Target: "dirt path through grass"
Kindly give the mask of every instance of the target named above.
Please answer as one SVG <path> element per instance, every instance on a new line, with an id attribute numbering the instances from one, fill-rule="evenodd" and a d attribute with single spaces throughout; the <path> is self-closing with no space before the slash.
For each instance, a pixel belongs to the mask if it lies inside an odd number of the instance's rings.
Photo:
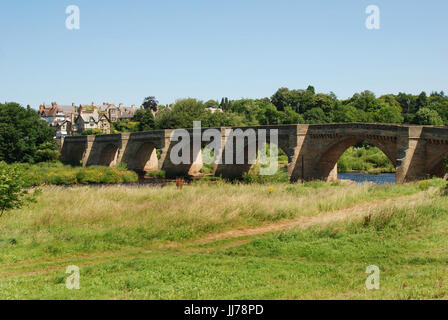
<path id="1" fill-rule="evenodd" d="M 218 234 L 215 234 L 195 241 L 194 244 L 205 244 L 231 238 L 236 238 L 259 235 L 264 233 L 277 232 L 295 228 L 305 229 L 313 225 L 325 225 L 330 223 L 352 218 L 363 216 L 367 216 L 372 213 L 377 212 L 383 208 L 392 206 L 399 207 L 412 206 L 419 202 L 423 202 L 425 200 L 421 193 L 408 196 L 383 200 L 376 200 L 366 203 L 359 204 L 341 210 L 325 212 L 318 215 L 309 217 L 303 216 L 292 220 L 288 220 L 277 223 L 259 227 L 233 230 Z"/>
<path id="2" fill-rule="evenodd" d="M 81 267 L 90 266 L 102 263 L 110 262 L 116 260 L 128 260 L 143 256 L 165 252 L 170 254 L 191 253 L 206 251 L 211 249 L 235 247 L 251 241 L 256 237 L 267 233 L 283 231 L 295 228 L 304 229 L 314 225 L 325 225 L 333 222 L 365 216 L 379 211 L 384 208 L 393 206 L 399 208 L 401 207 L 412 206 L 420 202 L 427 200 L 426 193 L 418 193 L 413 195 L 381 200 L 377 200 L 359 204 L 341 210 L 324 212 L 316 216 L 306 217 L 303 216 L 292 220 L 283 221 L 273 224 L 252 228 L 243 228 L 212 235 L 199 239 L 182 243 L 171 243 L 153 250 L 149 250 L 146 248 L 137 248 L 130 250 L 124 250 L 116 252 L 106 252 L 89 254 L 57 259 L 50 261 L 37 263 L 33 261 L 23 262 L 16 264 L 2 265 L 0 272 L 0 279 L 4 279 L 37 274 L 46 274 L 59 270 L 70 264 L 75 264 Z M 212 244 L 206 248 L 196 247 L 199 245 L 208 245 Z M 213 242 L 218 242 L 214 246 Z"/>

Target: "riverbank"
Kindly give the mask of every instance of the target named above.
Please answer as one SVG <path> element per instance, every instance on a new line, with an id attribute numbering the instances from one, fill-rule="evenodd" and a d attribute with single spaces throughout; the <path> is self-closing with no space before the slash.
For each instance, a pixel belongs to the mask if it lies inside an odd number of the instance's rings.
<path id="1" fill-rule="evenodd" d="M 430 180 L 423 183 L 377 186 L 316 182 L 295 185 L 275 184 L 268 185 L 195 182 L 181 189 L 172 184 L 163 188 L 111 186 L 100 188 L 63 189 L 44 186 L 37 202 L 27 207 L 9 212 L 0 221 L 0 298 L 82 299 L 241 299 L 360 298 L 447 298 L 447 276 L 442 277 L 448 255 L 444 253 L 448 238 L 444 231 L 448 225 L 448 200 L 440 194 L 440 189 L 446 182 L 439 180 Z M 381 291 L 365 291 L 365 268 L 371 264 L 379 265 L 381 272 Z M 80 267 L 81 290 L 67 290 L 65 286 L 65 270 L 70 264 Z"/>
<path id="2" fill-rule="evenodd" d="M 395 168 L 393 164 L 383 152 L 379 148 L 370 146 L 356 148 L 354 147 L 348 148 L 338 161 L 338 172 L 342 173 L 346 173 L 350 172 L 357 173 L 378 174 L 383 173 L 395 173 Z"/>
<path id="3" fill-rule="evenodd" d="M 133 171 L 128 170 L 124 167 L 120 166 L 117 168 L 106 167 L 102 166 L 78 167 L 63 164 L 57 161 L 52 162 L 46 162 L 35 164 L 13 164 L 9 165 L 18 167 L 22 170 L 25 183 L 27 187 L 33 187 L 45 185 L 79 185 L 102 184 L 112 184 L 138 182 L 139 176 Z"/>

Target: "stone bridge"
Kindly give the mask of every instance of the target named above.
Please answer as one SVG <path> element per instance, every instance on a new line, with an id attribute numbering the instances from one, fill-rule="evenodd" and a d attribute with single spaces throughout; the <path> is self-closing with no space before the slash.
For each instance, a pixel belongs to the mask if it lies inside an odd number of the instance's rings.
<path id="1" fill-rule="evenodd" d="M 444 162 L 448 154 L 448 127 L 420 126 L 366 123 L 346 123 L 340 124 L 253 126 L 249 127 L 229 127 L 213 128 L 221 139 L 221 154 L 215 156 L 225 159 L 225 150 L 235 138 L 228 129 L 241 129 L 246 132 L 250 131 L 256 134 L 267 130 L 266 141 L 270 142 L 269 130 L 278 130 L 278 145 L 288 156 L 288 170 L 291 181 L 308 180 L 320 180 L 331 181 L 337 179 L 337 160 L 350 147 L 362 141 L 367 141 L 381 149 L 396 167 L 396 182 L 400 183 L 433 177 L 444 177 L 446 173 Z M 62 162 L 71 164 L 116 166 L 123 161 L 130 170 L 146 171 L 164 170 L 168 177 L 195 175 L 202 167 L 201 148 L 194 148 L 191 141 L 190 164 L 173 164 L 170 158 L 171 149 L 178 143 L 171 139 L 174 130 L 158 130 L 146 132 L 128 133 L 94 136 L 84 136 L 66 137 L 62 144 Z M 240 177 L 251 168 L 253 162 L 246 143 L 239 146 L 244 149 L 244 161 L 236 164 L 214 164 L 214 174 L 226 178 L 235 178 Z M 193 141 L 193 129 L 186 129 L 190 136 Z M 201 142 L 201 147 L 210 144 L 210 140 Z M 201 137 L 208 128 L 204 128 L 200 130 Z M 262 147 L 257 139 L 257 150 Z"/>

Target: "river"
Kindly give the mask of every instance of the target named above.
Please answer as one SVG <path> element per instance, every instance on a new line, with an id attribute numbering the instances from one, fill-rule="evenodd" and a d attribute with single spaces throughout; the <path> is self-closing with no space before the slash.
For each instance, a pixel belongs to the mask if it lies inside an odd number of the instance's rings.
<path id="1" fill-rule="evenodd" d="M 354 181 L 358 183 L 368 182 L 372 182 L 378 185 L 389 184 L 395 184 L 395 173 L 370 174 L 361 173 L 357 173 L 353 172 L 354 173 L 338 173 L 338 179 L 350 180 Z"/>

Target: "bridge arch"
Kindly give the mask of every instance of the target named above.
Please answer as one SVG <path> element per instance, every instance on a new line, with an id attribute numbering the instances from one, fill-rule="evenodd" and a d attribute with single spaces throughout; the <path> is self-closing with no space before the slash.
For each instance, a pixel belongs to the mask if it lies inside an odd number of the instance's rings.
<path id="1" fill-rule="evenodd" d="M 396 168 L 397 164 L 396 153 L 396 147 L 395 143 L 373 139 L 366 139 L 363 137 L 346 137 L 329 145 L 327 149 L 318 157 L 313 166 L 316 175 L 320 180 L 331 181 L 337 180 L 338 171 L 337 170 L 337 163 L 340 158 L 347 149 L 354 146 L 359 143 L 365 141 L 373 145 L 382 151 L 393 164 Z"/>
<path id="2" fill-rule="evenodd" d="M 100 154 L 99 161 L 99 165 L 107 166 L 111 167 L 116 166 L 118 165 L 117 160 L 118 160 L 119 148 L 114 144 L 107 144 L 102 150 Z"/>
<path id="3" fill-rule="evenodd" d="M 138 150 L 136 154 L 135 163 L 133 167 L 136 170 L 144 172 L 154 171 L 158 170 L 158 163 L 159 159 L 158 159 L 156 146 L 153 143 L 147 142 L 141 145 Z"/>
<path id="4" fill-rule="evenodd" d="M 428 179 L 429 178 L 434 177 L 442 178 L 445 178 L 447 174 L 447 167 L 446 167 L 448 155 L 448 150 L 445 149 L 434 156 L 428 161 L 427 167 L 427 171 L 429 175 Z"/>

